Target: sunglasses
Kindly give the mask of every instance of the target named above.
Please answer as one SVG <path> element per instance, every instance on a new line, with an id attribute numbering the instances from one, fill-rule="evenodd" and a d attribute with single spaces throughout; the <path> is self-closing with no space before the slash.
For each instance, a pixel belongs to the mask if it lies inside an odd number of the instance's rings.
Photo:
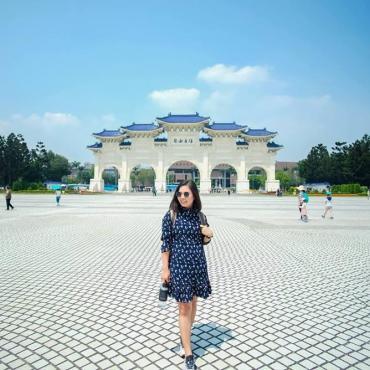
<path id="1" fill-rule="evenodd" d="M 191 195 L 190 194 L 189 192 L 182 192 L 178 191 L 177 193 L 176 191 L 176 197 L 180 198 L 182 195 L 186 198 L 187 198 Z"/>

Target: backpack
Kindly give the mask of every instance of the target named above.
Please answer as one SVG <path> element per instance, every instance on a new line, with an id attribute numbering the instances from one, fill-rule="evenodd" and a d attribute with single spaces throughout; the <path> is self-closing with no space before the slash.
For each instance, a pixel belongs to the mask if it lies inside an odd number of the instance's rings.
<path id="1" fill-rule="evenodd" d="M 305 191 L 303 194 L 303 201 L 306 203 L 310 202 L 309 201 L 309 197 L 307 193 Z"/>

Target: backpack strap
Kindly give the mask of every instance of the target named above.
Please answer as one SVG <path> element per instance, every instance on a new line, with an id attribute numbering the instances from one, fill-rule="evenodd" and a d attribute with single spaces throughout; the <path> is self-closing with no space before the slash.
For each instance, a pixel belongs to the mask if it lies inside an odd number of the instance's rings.
<path id="1" fill-rule="evenodd" d="M 204 225 L 209 226 L 208 221 L 207 223 L 207 218 L 203 212 L 199 211 L 198 214 L 199 220 L 201 225 Z"/>
<path id="2" fill-rule="evenodd" d="M 198 214 L 199 220 L 201 225 L 204 225 L 209 226 L 207 219 L 207 218 L 203 212 L 199 211 Z M 202 235 L 202 244 L 205 245 L 209 244 L 211 240 L 210 238 L 206 243 L 205 240 L 205 236 Z"/>

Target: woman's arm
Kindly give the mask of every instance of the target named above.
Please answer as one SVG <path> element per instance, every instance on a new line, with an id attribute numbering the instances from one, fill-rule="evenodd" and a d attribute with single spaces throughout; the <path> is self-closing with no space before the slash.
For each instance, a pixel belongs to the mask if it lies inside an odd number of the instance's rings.
<path id="1" fill-rule="evenodd" d="M 167 251 L 168 252 L 163 252 L 161 253 L 162 265 L 161 280 L 169 282 L 170 277 L 169 260 L 169 252 Z"/>
<path id="2" fill-rule="evenodd" d="M 172 239 L 172 223 L 170 215 L 170 212 L 167 212 L 162 221 L 162 240 L 161 253 L 162 267 L 161 280 L 169 282 L 170 277 L 169 260 L 169 256 L 171 247 Z"/>

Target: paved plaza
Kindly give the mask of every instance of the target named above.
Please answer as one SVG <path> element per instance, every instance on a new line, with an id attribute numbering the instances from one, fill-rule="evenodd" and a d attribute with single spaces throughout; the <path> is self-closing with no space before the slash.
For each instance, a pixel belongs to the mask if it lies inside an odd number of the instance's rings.
<path id="1" fill-rule="evenodd" d="M 160 310 L 157 305 L 160 276 L 160 247 L 161 219 L 170 202 L 170 195 L 153 197 L 149 194 L 135 195 L 63 195 L 60 207 L 56 207 L 54 195 L 33 195 L 15 194 L 13 198 L 14 211 L 5 211 L 5 200 L 0 217 L 0 370 L 53 369 L 124 369 L 182 369 L 182 359 L 173 352 L 178 342 L 177 305 L 171 300 L 168 310 Z M 370 369 L 369 289 L 370 203 L 366 198 L 334 198 L 334 220 L 321 218 L 324 199 L 312 197 L 309 204 L 310 221 L 306 224 L 299 220 L 296 199 L 292 197 L 203 195 L 204 210 L 215 233 L 214 239 L 206 250 L 213 293 L 210 299 L 200 302 L 196 325 L 193 329 L 192 341 L 198 369 L 293 369 Z"/>

